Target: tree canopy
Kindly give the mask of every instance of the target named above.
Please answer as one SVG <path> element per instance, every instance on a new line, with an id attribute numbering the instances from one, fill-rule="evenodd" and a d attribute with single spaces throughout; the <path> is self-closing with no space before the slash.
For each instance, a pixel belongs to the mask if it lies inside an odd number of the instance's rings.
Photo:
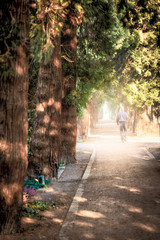
<path id="1" fill-rule="evenodd" d="M 11 197 L 13 187 L 8 187 L 6 191 L 1 191 L 0 196 L 1 201 L 7 210 L 2 212 L 4 221 L 2 226 L 5 230 L 9 214 L 14 212 L 19 215 L 22 203 L 22 189 L 27 166 L 27 130 L 28 134 L 29 159 L 34 156 L 35 165 L 39 165 L 38 174 L 47 169 L 46 174 L 54 170 L 63 154 L 63 159 L 70 159 L 75 160 L 75 155 L 77 131 L 77 112 L 80 118 L 93 94 L 92 103 L 101 104 L 104 97 L 108 100 L 112 108 L 116 108 L 122 103 L 137 114 L 144 111 L 148 106 L 153 106 L 156 117 L 160 116 L 160 76 L 159 72 L 160 62 L 160 15 L 159 0 L 45 0 L 17 1 L 5 0 L 0 7 L 0 68 L 1 72 L 0 85 L 0 108 L 2 112 L 0 122 L 0 135 L 4 140 L 2 145 L 0 145 L 1 169 L 9 164 L 2 185 L 14 182 L 20 185 L 15 194 L 14 203 L 12 209 L 2 193 L 8 191 Z M 35 154 L 30 151 L 31 141 L 34 146 Z M 13 215 L 12 222 L 7 226 L 13 225 L 17 228 Z M 27 113 L 29 113 L 29 132 L 27 121 Z M 21 205 L 15 205 L 18 198 Z M 36 130 L 33 135 L 33 125 Z M 4 142 L 5 146 L 5 154 L 3 147 Z M 13 165 L 19 166 L 12 169 Z M 10 228 L 5 231 L 10 233 Z M 97 95 L 98 101 L 94 101 Z M 15 168 L 18 173 L 14 174 Z M 28 79 L 29 81 L 29 92 L 28 89 Z M 20 220 L 18 215 L 18 225 Z"/>
<path id="2" fill-rule="evenodd" d="M 126 33 L 123 44 L 117 51 L 114 60 L 116 75 L 117 86 L 120 90 L 119 93 L 120 101 L 126 101 L 132 109 L 136 107 L 139 111 L 143 111 L 147 106 L 154 105 L 155 102 L 159 102 L 160 83 L 159 72 L 160 57 L 159 40 L 159 32 L 160 12 L 158 6 L 158 1 L 139 1 L 117 1 L 117 15 L 120 21 L 123 25 L 124 32 Z"/>

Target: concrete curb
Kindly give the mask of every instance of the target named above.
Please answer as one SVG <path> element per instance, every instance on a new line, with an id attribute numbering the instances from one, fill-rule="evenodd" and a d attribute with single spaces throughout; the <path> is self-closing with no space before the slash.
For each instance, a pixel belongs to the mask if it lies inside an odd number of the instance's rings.
<path id="1" fill-rule="evenodd" d="M 59 234 L 58 240 L 69 240 L 67 236 L 66 237 L 66 232 L 70 230 L 72 227 L 73 226 L 76 215 L 76 214 L 78 211 L 79 205 L 79 201 L 80 203 L 84 190 L 84 184 L 85 182 L 88 178 L 89 177 L 92 165 L 95 159 L 96 154 L 96 150 L 94 149 L 90 158 L 89 162 L 83 175 L 81 181 L 74 197 L 72 202 L 65 219 L 63 223 L 60 231 Z"/>
<path id="2" fill-rule="evenodd" d="M 148 151 L 148 149 L 144 147 L 145 148 L 142 148 L 150 158 L 151 160 L 155 160 L 156 165 L 159 167 L 160 167 L 160 162 L 158 162 L 152 153 Z"/>
<path id="3" fill-rule="evenodd" d="M 155 158 L 152 153 L 151 153 L 147 150 L 148 149 L 144 147 L 142 148 L 150 158 L 150 159 L 154 160 L 152 159 L 156 159 Z"/>

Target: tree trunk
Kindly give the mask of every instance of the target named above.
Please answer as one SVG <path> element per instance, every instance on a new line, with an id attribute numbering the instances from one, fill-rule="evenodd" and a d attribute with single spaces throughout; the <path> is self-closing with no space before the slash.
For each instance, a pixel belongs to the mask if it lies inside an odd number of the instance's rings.
<path id="1" fill-rule="evenodd" d="M 41 174 L 45 175 L 46 178 L 51 178 L 55 176 L 55 171 L 58 166 L 60 151 L 60 142 L 61 116 L 61 105 L 62 85 L 61 62 L 61 47 L 60 36 L 56 36 L 54 42 L 54 51 L 48 63 L 45 65 L 43 60 L 41 63 L 39 73 L 36 96 L 37 100 L 36 110 L 34 122 L 33 134 L 31 144 L 31 150 L 33 154 L 29 162 L 29 173 L 30 177 L 36 177 Z"/>
<path id="2" fill-rule="evenodd" d="M 77 127 L 77 115 L 76 104 L 74 104 L 74 91 L 76 91 L 76 74 L 77 52 L 77 41 L 76 28 L 76 24 L 73 24 L 71 20 L 69 18 L 68 23 L 66 20 L 66 26 L 67 26 L 64 32 L 63 31 L 63 36 L 62 43 L 63 49 L 62 51 L 69 56 L 69 59 L 67 58 L 62 66 L 63 76 L 63 95 L 62 93 L 63 98 L 62 105 L 62 127 L 61 131 L 62 135 L 62 144 L 61 159 L 61 163 L 67 164 L 76 162 L 75 153 L 76 155 L 76 149 Z M 67 100 L 68 96 L 69 98 L 69 103 Z"/>
<path id="3" fill-rule="evenodd" d="M 136 133 L 137 124 L 138 118 L 137 111 L 135 110 L 134 114 L 133 127 L 133 133 Z"/>
<path id="4" fill-rule="evenodd" d="M 87 109 L 86 110 L 85 108 L 83 117 L 78 120 L 78 138 L 83 139 L 87 139 L 89 135 L 90 121 L 90 117 L 89 113 Z"/>
<path id="5" fill-rule="evenodd" d="M 1 3 L 0 8 L 0 27 L 5 35 L 3 41 L 1 38 L 1 61 L 4 56 L 6 58 L 1 63 L 0 98 L 0 234 L 9 234 L 20 230 L 20 223 L 23 200 L 23 190 L 24 182 L 27 166 L 27 145 L 28 123 L 28 119 L 27 115 L 28 111 L 28 49 L 29 19 L 29 0 L 6 0 Z"/>
<path id="6" fill-rule="evenodd" d="M 97 105 L 98 107 L 98 103 L 95 92 L 92 96 L 91 100 L 90 101 L 89 107 L 90 117 L 90 125 L 91 129 L 95 128 L 96 124 L 98 121 L 98 110 Z"/>

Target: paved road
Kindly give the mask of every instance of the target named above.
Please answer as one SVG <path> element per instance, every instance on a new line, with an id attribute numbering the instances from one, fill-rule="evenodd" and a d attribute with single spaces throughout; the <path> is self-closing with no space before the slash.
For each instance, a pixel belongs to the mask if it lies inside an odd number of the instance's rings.
<path id="1" fill-rule="evenodd" d="M 59 240 L 160 240 L 160 168 L 156 163 L 155 159 L 146 151 L 146 147 L 151 146 L 156 146 L 160 143 L 152 142 L 158 139 L 148 139 L 140 140 L 135 137 L 128 137 L 128 143 L 121 143 L 119 135 L 119 131 L 115 124 L 102 122 L 94 131 L 91 137 L 95 140 L 88 144 L 88 149 L 92 144 L 96 150 L 96 155 L 92 158 L 85 175 L 79 187 L 63 226 L 60 233 Z"/>

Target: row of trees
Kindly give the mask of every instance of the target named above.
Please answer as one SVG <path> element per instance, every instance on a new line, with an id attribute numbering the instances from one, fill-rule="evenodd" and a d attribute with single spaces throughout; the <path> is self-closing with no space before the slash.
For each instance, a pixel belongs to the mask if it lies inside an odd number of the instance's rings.
<path id="1" fill-rule="evenodd" d="M 96 89 L 100 89 L 107 85 L 109 86 L 113 75 L 112 71 L 113 67 L 112 59 L 116 50 L 115 43 L 120 37 L 118 23 L 115 27 L 114 22 L 118 20 L 115 14 L 116 5 L 114 1 L 107 3 L 104 1 L 67 1 L 57 7 L 57 4 L 52 6 L 52 0 L 49 6 L 44 4 L 42 9 L 41 3 L 36 10 L 40 18 L 35 17 L 35 13 L 33 11 L 33 19 L 31 33 L 33 46 L 37 45 L 46 50 L 38 52 L 36 47 L 33 48 L 33 57 L 30 59 L 37 65 L 40 60 L 36 81 L 38 79 L 36 87 L 36 110 L 34 117 L 34 125 L 30 144 L 31 154 L 28 171 L 29 175 L 32 176 L 42 173 L 51 177 L 56 166 L 60 163 L 72 163 L 76 161 L 75 157 L 77 132 L 77 111 L 80 117 L 82 109 L 86 107 L 92 93 Z M 45 40 L 39 43 L 39 39 L 43 32 Z M 30 113 L 35 107 L 33 103 L 33 109 L 31 106 Z M 30 90 L 35 89 L 33 84 Z M 34 100 L 32 93 L 31 102 Z M 38 29 L 45 29 L 45 33 L 41 30 Z M 48 8 L 50 8 L 50 12 L 48 14 Z M 35 72 L 35 68 L 30 69 Z M 97 14 L 100 14 L 97 20 Z M 50 23 L 54 20 L 54 24 Z M 117 35 L 113 38 L 113 34 Z"/>
<path id="2" fill-rule="evenodd" d="M 107 32 L 107 41 L 111 35 L 112 43 L 112 57 L 110 54 L 110 61 L 111 65 L 108 69 L 111 74 L 106 76 L 109 80 L 109 84 L 102 84 L 100 87 L 106 95 L 106 100 L 112 110 L 114 118 L 120 103 L 124 105 L 130 116 L 129 126 L 131 131 L 136 132 L 137 128 L 138 120 L 141 114 L 146 111 L 148 117 L 148 121 L 152 121 L 154 118 L 158 118 L 160 115 L 160 77 L 159 73 L 160 57 L 160 40 L 159 27 L 160 17 L 159 4 L 157 0 L 151 1 L 146 0 L 142 1 L 136 0 L 131 2 L 129 1 L 120 1 L 116 1 L 116 8 L 112 6 L 112 13 L 114 13 L 112 20 L 114 20 L 114 25 L 110 36 L 110 31 Z M 101 95 L 102 99 L 105 96 Z M 105 79 L 104 75 L 102 79 Z M 105 70 L 107 70 L 106 66 Z M 158 124 L 157 129 L 158 131 Z"/>
<path id="3" fill-rule="evenodd" d="M 76 75 L 77 53 L 77 38 L 76 29 L 82 18 L 82 10 L 74 1 L 61 3 L 52 1 L 46 3 L 41 1 L 36 9 L 38 15 L 38 19 L 33 16 L 35 25 L 32 30 L 33 38 L 33 45 L 37 44 L 40 46 L 37 52 L 38 56 L 36 54 L 33 49 L 33 62 L 36 56 L 39 62 L 40 62 L 38 72 L 38 80 L 36 88 L 36 108 L 34 118 L 34 126 L 30 145 L 32 154 L 29 163 L 29 170 L 34 171 L 30 173 L 32 176 L 42 173 L 46 175 L 52 174 L 52 172 L 55 168 L 55 164 L 62 162 L 66 163 L 75 162 L 76 132 L 76 108 L 72 104 L 68 104 L 66 100 L 67 96 L 73 92 L 76 87 Z M 42 39 L 39 39 L 39 34 L 40 34 Z M 42 44 L 38 42 L 42 40 Z M 41 48 L 45 49 L 43 52 Z M 37 38 L 37 31 L 38 33 L 38 39 Z"/>
<path id="4" fill-rule="evenodd" d="M 0 5 L 0 68 L 1 72 L 0 87 L 0 209 L 0 233 L 10 233 L 19 230 L 22 204 L 22 194 L 24 179 L 28 168 L 28 176 L 33 177 L 43 173 L 46 177 L 52 177 L 59 163 L 75 163 L 77 128 L 77 113 L 79 118 L 95 90 L 103 90 L 108 98 L 117 106 L 118 102 L 123 102 L 131 109 L 142 110 L 146 106 L 159 101 L 159 75 L 158 71 L 159 63 L 158 59 L 159 49 L 159 19 L 158 0 L 150 1 L 133 0 L 133 2 L 121 0 L 112 0 L 108 1 L 102 0 L 44 0 L 40 1 L 36 0 L 7 0 Z M 29 117 L 29 129 L 28 126 L 28 115 Z"/>
<path id="5" fill-rule="evenodd" d="M 108 101 L 113 102 L 116 106 L 121 102 L 129 111 L 132 124 L 131 128 L 133 132 L 136 132 L 136 127 L 139 113 L 140 114 L 149 107 L 153 110 L 148 119 L 153 119 L 152 114 L 156 117 L 160 116 L 160 77 L 159 73 L 160 59 L 160 36 L 159 32 L 160 14 L 159 4 L 157 0 L 149 1 L 147 0 L 143 1 L 136 0 L 132 1 L 117 1 L 117 12 L 120 22 L 122 23 L 123 41 L 120 42 L 121 46 L 117 51 L 114 58 L 115 70 L 115 74 L 116 78 L 112 82 L 112 88 L 106 90 Z"/>
<path id="6" fill-rule="evenodd" d="M 6 234 L 19 231 L 21 214 L 23 185 L 27 169 L 30 176 L 36 176 L 41 173 L 47 176 L 53 176 L 54 169 L 61 162 L 67 163 L 75 161 L 77 123 L 77 110 L 80 115 L 81 109 L 85 106 L 94 87 L 99 88 L 105 82 L 104 75 L 109 74 L 110 59 L 106 60 L 106 54 L 109 55 L 112 50 L 112 45 L 111 36 L 106 40 L 107 36 L 107 31 L 111 30 L 113 23 L 112 5 L 113 1 L 109 4 L 104 1 L 84 1 L 46 0 L 40 1 L 12 0 L 5 0 L 0 7 L 0 62 L 1 73 L 0 86 L 0 174 L 0 233 Z M 95 15 L 102 10 L 98 21 Z M 28 165 L 28 155 L 27 148 L 29 145 L 29 167 Z M 29 113 L 29 136 L 28 133 L 28 111 Z M 107 41 L 102 47 L 103 41 Z M 77 45 L 77 35 L 79 40 Z M 27 138 L 29 144 L 27 147 Z M 105 67 L 106 61 L 108 66 Z"/>

